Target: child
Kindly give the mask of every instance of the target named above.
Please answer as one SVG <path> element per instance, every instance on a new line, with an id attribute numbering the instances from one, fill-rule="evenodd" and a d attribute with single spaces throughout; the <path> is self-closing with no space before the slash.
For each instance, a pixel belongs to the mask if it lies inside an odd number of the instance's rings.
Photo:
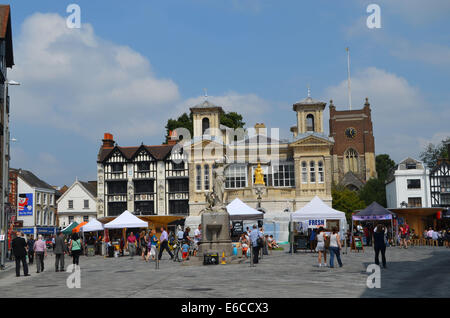
<path id="1" fill-rule="evenodd" d="M 182 246 L 182 259 L 185 260 L 186 260 L 189 254 L 189 244 L 188 246 L 187 242 L 183 242 L 185 243 Z"/>

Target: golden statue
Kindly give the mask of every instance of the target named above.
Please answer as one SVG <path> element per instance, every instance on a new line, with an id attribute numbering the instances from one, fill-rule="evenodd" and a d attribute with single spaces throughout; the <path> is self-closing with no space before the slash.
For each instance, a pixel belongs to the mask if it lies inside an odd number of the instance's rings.
<path id="1" fill-rule="evenodd" d="M 254 172 L 255 176 L 255 180 L 254 184 L 257 185 L 265 185 L 264 179 L 263 168 L 262 170 L 261 166 L 259 162 L 258 165 Z"/>

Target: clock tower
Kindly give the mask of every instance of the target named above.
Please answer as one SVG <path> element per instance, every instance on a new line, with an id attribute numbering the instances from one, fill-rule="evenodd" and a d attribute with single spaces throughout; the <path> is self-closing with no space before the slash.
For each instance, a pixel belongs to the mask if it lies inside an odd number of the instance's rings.
<path id="1" fill-rule="evenodd" d="M 371 178 L 377 178 L 375 163 L 375 149 L 370 105 L 367 97 L 363 108 L 358 110 L 346 110 L 338 111 L 330 100 L 330 117 L 329 121 L 330 129 L 330 137 L 333 137 L 335 142 L 331 150 L 333 170 L 332 168 L 333 182 L 336 184 L 340 184 L 354 190 L 361 189 L 365 182 Z"/>

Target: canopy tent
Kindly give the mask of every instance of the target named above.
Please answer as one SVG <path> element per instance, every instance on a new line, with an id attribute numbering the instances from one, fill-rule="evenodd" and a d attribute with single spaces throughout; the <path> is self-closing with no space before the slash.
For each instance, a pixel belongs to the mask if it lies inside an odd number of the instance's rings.
<path id="1" fill-rule="evenodd" d="M 73 229 L 80 224 L 76 223 L 78 222 L 73 222 L 70 224 L 65 228 L 61 231 L 62 233 L 68 235 L 66 234 L 71 234 Z"/>
<path id="2" fill-rule="evenodd" d="M 395 215 L 394 213 L 386 209 L 382 206 L 376 202 L 374 202 L 371 204 L 363 210 L 357 213 L 352 216 L 352 220 L 363 221 L 364 221 L 371 220 L 369 221 L 378 220 L 391 220 Z"/>
<path id="3" fill-rule="evenodd" d="M 148 226 L 148 222 L 143 221 L 131 213 L 127 210 L 117 217 L 112 221 L 104 225 L 105 229 L 112 229 L 133 228 L 147 228 Z"/>
<path id="4" fill-rule="evenodd" d="M 74 228 L 72 229 L 72 233 L 77 233 L 79 232 L 81 227 L 87 224 L 89 222 L 83 222 L 79 224 Z"/>
<path id="5" fill-rule="evenodd" d="M 263 219 L 264 217 L 264 213 L 252 208 L 243 202 L 238 198 L 236 198 L 229 204 L 226 207 L 231 220 L 256 220 Z"/>
<path id="6" fill-rule="evenodd" d="M 346 217 L 345 213 L 337 210 L 333 209 L 326 204 L 316 195 L 311 201 L 302 208 L 291 214 L 291 221 L 302 222 L 312 220 L 324 220 L 326 223 L 326 220 L 340 220 L 340 231 L 345 231 L 347 224 Z M 324 227 L 326 225 L 324 222 Z"/>
<path id="7" fill-rule="evenodd" d="M 330 207 L 326 204 L 316 195 L 310 202 L 300 209 L 291 214 L 290 217 L 292 226 L 291 227 L 291 235 L 293 235 L 293 222 L 299 222 L 303 227 L 314 226 L 322 226 L 322 224 L 325 229 L 327 220 L 338 220 L 340 229 L 341 239 L 347 228 L 347 222 L 345 213 L 334 209 Z M 293 236 L 291 239 L 291 254 L 293 250 Z"/>
<path id="8" fill-rule="evenodd" d="M 88 232 L 103 231 L 104 229 L 104 228 L 103 224 L 96 219 L 92 219 L 91 221 L 81 227 L 81 231 L 84 232 Z"/>

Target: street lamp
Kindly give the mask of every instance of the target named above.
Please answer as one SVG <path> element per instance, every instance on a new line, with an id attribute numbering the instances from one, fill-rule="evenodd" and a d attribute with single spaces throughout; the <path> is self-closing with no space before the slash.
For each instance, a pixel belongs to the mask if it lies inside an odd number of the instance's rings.
<path id="1" fill-rule="evenodd" d="M 3 140 L 2 167 L 2 190 L 1 205 L 0 232 L 4 239 L 1 242 L 1 248 L 0 269 L 4 269 L 8 244 L 7 227 L 6 204 L 5 204 L 8 199 L 9 189 L 9 184 L 8 180 L 9 174 L 9 157 L 7 161 L 6 150 L 8 146 L 8 158 L 9 156 L 9 131 L 8 127 L 9 119 L 7 119 L 7 113 L 6 109 L 7 103 L 8 86 L 11 85 L 17 86 L 21 84 L 11 80 L 4 80 L 3 105 Z"/>

